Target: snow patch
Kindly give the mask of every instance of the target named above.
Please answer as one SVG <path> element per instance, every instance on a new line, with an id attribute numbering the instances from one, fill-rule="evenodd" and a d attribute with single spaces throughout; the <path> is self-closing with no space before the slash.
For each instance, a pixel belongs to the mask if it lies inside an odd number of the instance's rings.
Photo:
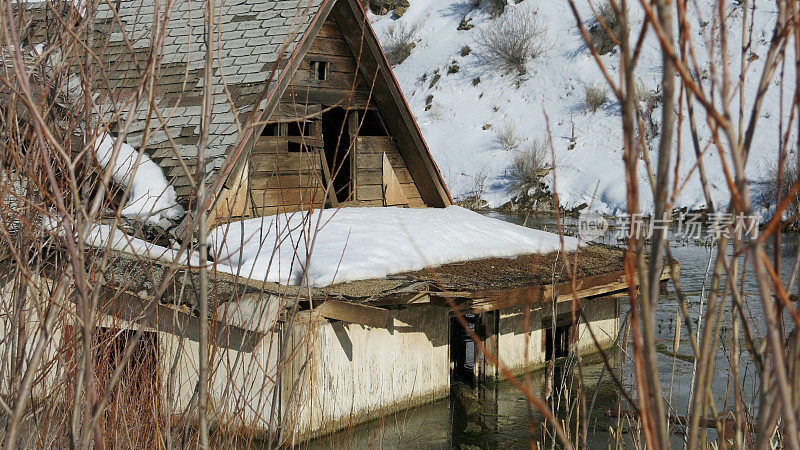
<path id="1" fill-rule="evenodd" d="M 174 220 L 180 219 L 184 214 L 183 208 L 177 204 L 177 197 L 174 189 L 167 181 L 161 168 L 144 153 L 139 153 L 130 145 L 123 142 L 112 168 L 112 176 L 115 181 L 125 186 L 131 186 L 127 204 L 120 212 L 123 216 L 136 219 L 147 223 L 165 226 L 163 218 Z M 94 155 L 103 168 L 107 170 L 113 156 L 114 138 L 107 133 L 103 133 L 96 142 Z"/>
<path id="2" fill-rule="evenodd" d="M 558 235 L 501 221 L 455 206 L 444 208 L 411 209 L 390 207 L 343 208 L 281 214 L 242 221 L 220 226 L 211 231 L 208 241 L 219 269 L 253 279 L 297 285 L 307 276 L 310 286 L 323 287 L 335 283 L 365 279 L 381 278 L 396 273 L 419 270 L 448 263 L 494 257 L 514 258 L 522 254 L 545 254 L 561 249 L 561 242 Z M 577 249 L 577 238 L 564 237 L 565 250 Z"/>

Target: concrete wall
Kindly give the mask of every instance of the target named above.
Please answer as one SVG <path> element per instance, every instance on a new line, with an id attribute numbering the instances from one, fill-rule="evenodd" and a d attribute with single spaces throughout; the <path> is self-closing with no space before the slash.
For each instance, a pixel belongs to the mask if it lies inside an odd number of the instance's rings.
<path id="1" fill-rule="evenodd" d="M 490 350 L 496 348 L 501 361 L 515 376 L 545 367 L 545 359 L 543 322 L 549 325 L 553 311 L 549 305 L 531 310 L 529 321 L 530 333 L 525 333 L 523 307 L 508 308 L 500 311 L 499 330 L 496 337 L 490 333 L 487 337 L 487 346 Z M 616 299 L 610 298 L 583 301 L 583 307 L 590 324 L 581 322 L 578 328 L 578 346 L 582 354 L 596 353 L 598 350 L 587 328 L 589 326 L 603 349 L 609 348 L 616 338 L 619 325 Z M 557 305 L 556 317 L 570 313 L 571 302 L 564 302 Z M 502 378 L 502 375 L 496 374 L 492 367 L 486 370 L 487 378 Z M 526 334 L 528 335 L 526 363 Z"/>
<path id="2" fill-rule="evenodd" d="M 273 414 L 272 430 L 277 431 L 284 424 L 283 435 L 289 442 L 296 442 L 381 416 L 390 412 L 436 400 L 449 394 L 450 380 L 448 336 L 448 308 L 420 306 L 390 312 L 391 324 L 388 330 L 343 322 L 332 322 L 306 312 L 300 313 L 289 331 L 286 324 L 281 324 L 254 345 L 237 346 L 231 341 L 228 348 L 217 348 L 213 356 L 209 416 L 219 424 L 254 432 L 256 436 L 267 435 Z M 165 400 L 174 399 L 175 413 L 185 410 L 191 401 L 198 378 L 197 365 L 198 344 L 195 339 L 181 337 L 162 328 L 159 337 L 162 390 Z M 283 339 L 288 340 L 285 357 L 280 356 L 279 347 Z M 276 387 L 279 391 L 279 409 L 272 406 Z M 279 361 L 285 361 L 277 388 Z"/>
<path id="3" fill-rule="evenodd" d="M 293 378 L 303 379 L 302 386 L 293 397 L 285 396 L 296 440 L 308 438 L 380 416 L 392 411 L 429 402 L 448 395 L 450 384 L 449 349 L 449 310 L 442 307 L 421 306 L 390 311 L 391 324 L 388 329 L 372 328 L 355 324 L 323 321 L 312 325 L 310 330 L 295 326 L 291 338 L 301 343 L 292 368 Z"/>
<path id="4" fill-rule="evenodd" d="M 234 345 L 228 348 L 212 347 L 211 370 L 209 417 L 214 423 L 237 429 L 253 430 L 258 435 L 265 434 L 269 428 L 270 418 L 275 414 L 273 429 L 278 429 L 277 409 L 273 409 L 273 396 L 276 386 L 275 380 L 277 369 L 279 336 L 277 332 L 272 332 L 261 338 L 254 347 Z M 160 382 L 165 405 L 174 404 L 173 417 L 184 412 L 190 404 L 198 379 L 198 354 L 199 348 L 197 340 L 181 337 L 173 333 L 159 332 Z"/>

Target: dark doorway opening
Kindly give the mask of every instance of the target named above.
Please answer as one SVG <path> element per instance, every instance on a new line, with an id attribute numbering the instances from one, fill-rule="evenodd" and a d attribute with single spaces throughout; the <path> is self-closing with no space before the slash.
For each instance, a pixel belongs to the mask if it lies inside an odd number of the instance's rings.
<path id="1" fill-rule="evenodd" d="M 546 360 L 558 359 L 569 355 L 569 347 L 570 331 L 571 327 L 569 323 L 557 324 L 555 330 L 551 327 L 545 329 L 545 354 Z"/>
<path id="2" fill-rule="evenodd" d="M 451 374 L 451 381 L 458 382 L 473 383 L 475 380 L 475 344 L 468 332 L 457 319 L 453 317 L 450 324 L 450 355 L 452 371 Z M 476 325 L 478 318 L 476 315 L 465 314 L 464 316 L 471 330 L 477 332 Z"/>
<path id="3" fill-rule="evenodd" d="M 352 189 L 352 156 L 350 146 L 350 136 L 347 120 L 349 114 L 342 108 L 334 108 L 322 114 L 322 127 L 324 154 L 333 183 L 336 200 L 341 203 L 350 200 Z"/>

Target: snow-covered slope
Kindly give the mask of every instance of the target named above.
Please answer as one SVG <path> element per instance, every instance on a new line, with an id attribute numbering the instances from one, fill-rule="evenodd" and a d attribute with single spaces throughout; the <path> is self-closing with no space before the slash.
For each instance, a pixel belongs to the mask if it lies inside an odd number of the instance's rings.
<path id="1" fill-rule="evenodd" d="M 626 208 L 619 104 L 612 98 L 595 112 L 588 111 L 584 102 L 586 86 L 603 82 L 601 73 L 582 41 L 566 0 L 525 0 L 518 4 L 509 3 L 506 14 L 515 8 L 534 9 L 548 29 L 545 54 L 529 64 L 525 76 L 507 75 L 481 62 L 478 56 L 480 29 L 496 24 L 484 7 L 475 7 L 475 0 L 411 0 L 407 12 L 399 19 L 392 14 L 370 17 L 378 36 L 385 41 L 387 27 L 396 21 L 418 25 L 417 42 L 410 56 L 395 68 L 395 73 L 453 196 L 462 198 L 475 192 L 476 179 L 486 175 L 483 197 L 494 207 L 510 200 L 508 171 L 515 153 L 532 145 L 534 139 L 546 139 L 545 111 L 549 117 L 556 154 L 556 187 L 561 203 L 568 208 L 591 202 L 594 211 L 610 214 L 624 212 Z M 779 102 L 779 88 L 773 82 L 762 112 L 748 170 L 758 197 L 758 183 L 766 179 L 777 158 Z M 764 60 L 776 14 L 774 2 L 757 2 L 753 33 L 752 53 L 758 57 L 749 68 L 746 89 L 752 95 Z M 651 32 L 645 43 L 636 71 L 642 83 L 654 91 L 660 83 L 660 50 Z M 728 196 L 718 153 L 713 148 L 705 159 L 715 203 L 727 204 Z M 703 208 L 705 204 L 696 169 L 678 198 L 676 207 Z M 699 43 L 702 33 L 710 32 L 710 25 L 699 25 L 711 20 L 711 0 L 697 0 L 697 8 L 693 12 L 693 32 Z M 680 176 L 687 177 L 696 161 L 687 124 L 682 130 Z M 508 125 L 515 127 L 523 140 L 517 150 L 504 150 L 498 140 L 497 131 Z M 652 201 L 643 162 L 641 164 L 642 210 L 652 211 Z M 730 1 L 730 36 L 738 36 L 743 12 Z M 612 73 L 618 68 L 619 54 L 615 52 L 601 57 Z M 733 66 L 738 67 L 739 42 L 734 38 L 729 44 Z M 592 16 L 587 1 L 575 0 L 586 23 Z M 698 119 L 703 146 L 707 143 L 709 134 L 703 114 Z M 642 28 L 641 11 L 632 7 L 634 32 Z M 697 48 L 698 57 L 707 65 L 707 49 Z M 786 80 L 794 80 L 792 64 L 786 64 Z M 463 19 L 475 27 L 468 30 L 457 30 Z M 472 52 L 461 57 L 462 46 L 469 46 Z M 431 87 L 431 82 L 437 71 L 441 78 Z M 574 125 L 574 149 L 569 150 Z M 652 117 L 658 121 L 661 112 L 656 110 Z M 458 66 L 458 72 L 448 73 L 454 64 Z M 544 180 L 552 188 L 552 176 Z"/>

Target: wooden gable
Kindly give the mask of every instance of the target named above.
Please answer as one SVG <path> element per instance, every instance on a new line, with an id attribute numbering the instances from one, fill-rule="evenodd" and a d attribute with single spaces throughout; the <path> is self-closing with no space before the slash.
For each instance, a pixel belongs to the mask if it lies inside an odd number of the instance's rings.
<path id="1" fill-rule="evenodd" d="M 394 111 L 385 111 L 376 100 L 390 96 L 375 69 L 369 77 L 363 69 L 366 49 L 356 55 L 348 43 L 335 16 L 331 14 L 323 23 L 295 71 L 273 112 L 253 143 L 237 186 L 216 204 L 217 222 L 244 217 L 258 217 L 277 213 L 325 207 L 387 206 L 420 207 L 443 205 L 424 201 L 399 146 L 404 142 L 393 133 L 389 121 L 400 122 Z M 325 187 L 331 183 L 329 195 L 325 196 Z"/>

